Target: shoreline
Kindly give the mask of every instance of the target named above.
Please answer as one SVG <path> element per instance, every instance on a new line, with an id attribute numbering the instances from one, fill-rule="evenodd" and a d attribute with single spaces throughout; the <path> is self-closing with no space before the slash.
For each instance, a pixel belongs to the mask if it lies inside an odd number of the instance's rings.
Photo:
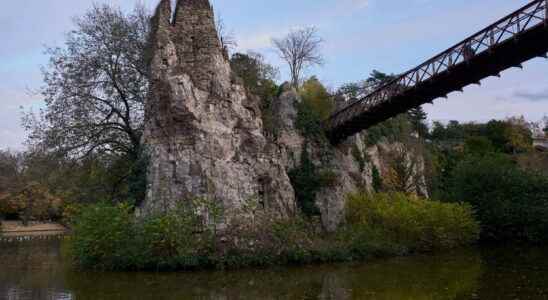
<path id="1" fill-rule="evenodd" d="M 67 234 L 69 231 L 66 227 L 58 223 L 50 222 L 30 222 L 28 226 L 23 226 L 21 221 L 1 221 L 0 224 L 0 237 L 5 238 L 39 237 L 52 236 L 58 236 Z"/>

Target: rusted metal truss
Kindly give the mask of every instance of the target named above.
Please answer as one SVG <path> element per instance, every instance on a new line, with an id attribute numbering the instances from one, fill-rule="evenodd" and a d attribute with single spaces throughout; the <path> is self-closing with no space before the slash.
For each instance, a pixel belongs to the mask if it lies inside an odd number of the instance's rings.
<path id="1" fill-rule="evenodd" d="M 548 0 L 535 0 L 525 6 L 434 57 L 413 69 L 401 75 L 358 100 L 353 102 L 336 112 L 327 120 L 325 125 L 333 142 L 339 142 L 349 136 L 393 116 L 388 113 L 385 119 L 381 118 L 372 122 L 360 122 L 364 125 L 359 124 L 360 116 L 372 110 L 377 106 L 386 104 L 411 90 L 429 87 L 439 78 L 446 78 L 452 70 L 465 67 L 475 63 L 475 58 L 484 55 L 488 55 L 506 43 L 513 42 L 520 43 L 520 37 L 530 31 L 540 27 L 547 27 L 548 21 Z M 499 76 L 498 68 L 494 68 L 498 72 L 490 76 Z M 468 72 L 474 72 L 473 68 L 469 68 Z M 462 86 L 451 90 L 461 90 Z M 515 67 L 522 67 L 519 62 Z M 436 95 L 443 97 L 448 94 Z M 523 59 L 529 59 L 528 55 Z M 428 99 L 425 103 L 434 99 Z M 393 112 L 399 112 L 395 108 Z M 398 105 L 402 103 L 394 103 Z"/>

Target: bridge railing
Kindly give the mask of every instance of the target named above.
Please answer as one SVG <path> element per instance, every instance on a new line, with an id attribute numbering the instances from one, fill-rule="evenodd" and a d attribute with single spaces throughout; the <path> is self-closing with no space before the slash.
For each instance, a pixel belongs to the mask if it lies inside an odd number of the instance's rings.
<path id="1" fill-rule="evenodd" d="M 328 129 L 332 130 L 352 118 L 366 111 L 370 108 L 422 83 L 428 81 L 441 74 L 450 71 L 453 67 L 467 62 L 475 56 L 481 54 L 534 27 L 548 23 L 548 0 L 535 0 L 520 9 L 489 26 L 452 47 L 430 59 L 417 67 L 399 76 L 393 80 L 381 86 L 369 94 L 334 113 L 327 122 Z"/>

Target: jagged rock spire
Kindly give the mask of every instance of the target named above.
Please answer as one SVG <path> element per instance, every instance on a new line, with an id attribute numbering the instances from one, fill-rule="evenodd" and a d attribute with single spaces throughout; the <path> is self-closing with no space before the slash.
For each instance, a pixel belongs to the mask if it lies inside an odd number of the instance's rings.
<path id="1" fill-rule="evenodd" d="M 174 45 L 176 50 L 177 64 L 183 71 L 191 77 L 197 87 L 205 91 L 209 91 L 215 76 L 215 61 L 214 57 L 222 57 L 226 62 L 227 58 L 224 52 L 216 29 L 213 8 L 208 0 L 178 0 L 174 9 L 172 9 L 171 0 L 163 0 L 159 3 L 152 21 L 152 45 L 158 52 L 158 49 L 165 49 L 168 44 Z"/>
<path id="2" fill-rule="evenodd" d="M 157 7 L 152 19 L 152 28 L 154 29 L 161 25 L 165 25 L 164 26 L 169 24 L 171 20 L 172 10 L 170 0 L 161 0 Z"/>
<path id="3" fill-rule="evenodd" d="M 208 0 L 178 0 L 177 2 L 177 6 L 186 7 L 190 7 L 202 9 L 212 9 L 212 7 Z"/>
<path id="4" fill-rule="evenodd" d="M 144 213 L 166 212 L 176 208 L 178 204 L 197 198 L 214 201 L 224 207 L 226 220 L 250 199 L 259 199 L 263 208 L 280 217 L 287 217 L 295 213 L 294 191 L 278 154 L 268 143 L 263 133 L 263 127 L 258 100 L 248 95 L 244 87 L 234 81 L 230 65 L 224 54 L 215 26 L 213 10 L 208 0 L 179 0 L 173 11 L 169 0 L 162 0 L 155 13 L 151 35 L 151 53 L 150 66 L 151 80 L 150 91 L 146 106 L 145 130 L 143 140 L 150 154 L 148 177 L 147 198 L 140 207 Z"/>

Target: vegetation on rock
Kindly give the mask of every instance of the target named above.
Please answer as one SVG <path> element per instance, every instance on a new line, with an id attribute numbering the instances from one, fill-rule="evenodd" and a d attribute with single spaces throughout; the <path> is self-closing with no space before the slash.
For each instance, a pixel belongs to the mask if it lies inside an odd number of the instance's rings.
<path id="1" fill-rule="evenodd" d="M 402 194 L 355 194 L 350 197 L 346 224 L 335 233 L 325 234 L 313 219 L 296 218 L 283 220 L 264 213 L 260 210 L 250 214 L 250 210 L 244 211 L 221 231 L 216 230 L 219 219 L 205 224 L 198 210 L 207 201 L 189 202 L 199 204 L 179 208 L 166 214 L 136 218 L 129 206 L 122 204 L 116 205 L 101 203 L 84 207 L 73 222 L 74 234 L 70 241 L 74 260 L 81 267 L 109 270 L 162 270 L 208 268 L 231 268 L 285 264 L 295 264 L 360 260 L 376 256 L 408 254 L 414 252 L 440 250 L 462 246 L 475 242 L 478 228 L 467 205 L 438 203 Z"/>
<path id="2" fill-rule="evenodd" d="M 335 175 L 330 171 L 317 166 L 311 161 L 307 144 L 306 143 L 301 154 L 300 166 L 290 171 L 288 175 L 295 190 L 297 202 L 302 213 L 308 217 L 320 215 L 320 212 L 315 202 L 318 191 L 319 192 L 324 188 L 333 185 L 336 180 Z"/>

